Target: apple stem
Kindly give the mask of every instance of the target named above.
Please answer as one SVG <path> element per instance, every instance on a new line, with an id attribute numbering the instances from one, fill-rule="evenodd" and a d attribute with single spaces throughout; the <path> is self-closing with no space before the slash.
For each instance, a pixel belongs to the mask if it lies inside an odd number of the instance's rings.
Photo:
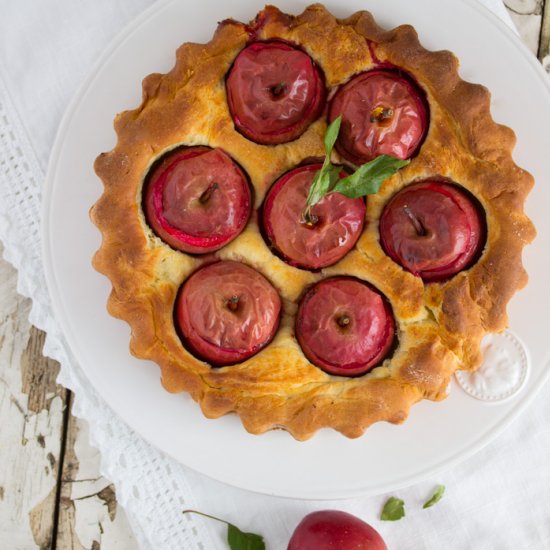
<path id="1" fill-rule="evenodd" d="M 212 182 L 207 188 L 200 196 L 198 201 L 202 204 L 206 204 L 210 199 L 214 191 L 219 188 L 219 184 L 216 182 Z"/>
<path id="2" fill-rule="evenodd" d="M 226 521 L 217 517 L 207 514 L 206 513 L 191 509 L 187 509 L 182 511 L 182 514 L 191 513 L 197 514 L 207 518 L 212 519 L 230 526 L 229 522 Z"/>
<path id="3" fill-rule="evenodd" d="M 410 220 L 416 231 L 418 236 L 426 236 L 428 232 L 420 220 L 411 210 L 408 206 L 404 206 L 403 209 L 406 214 Z"/>
<path id="4" fill-rule="evenodd" d="M 392 108 L 388 108 L 380 106 L 374 109 L 371 113 L 370 118 L 370 122 L 383 122 L 391 118 L 394 113 Z"/>

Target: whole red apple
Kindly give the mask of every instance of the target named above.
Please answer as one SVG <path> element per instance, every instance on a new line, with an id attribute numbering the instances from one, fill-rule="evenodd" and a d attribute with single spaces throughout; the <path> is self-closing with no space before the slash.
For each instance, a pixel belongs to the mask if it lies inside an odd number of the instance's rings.
<path id="1" fill-rule="evenodd" d="M 188 348 L 196 355 L 215 366 L 226 366 L 246 360 L 270 343 L 278 329 L 281 309 L 281 301 L 278 293 L 268 280 L 258 271 L 240 262 L 226 260 L 205 265 L 193 273 L 181 287 L 176 301 L 174 318 L 176 326 Z"/>
<path id="2" fill-rule="evenodd" d="M 383 361 L 392 347 L 395 337 L 395 323 L 391 307 L 381 293 L 366 283 L 355 278 L 339 276 L 325 279 L 310 288 L 300 303 L 297 315 L 295 328 L 298 341 L 305 355 L 312 363 L 330 374 L 344 376 L 359 376 L 368 372 Z"/>
<path id="3" fill-rule="evenodd" d="M 427 181 L 409 185 L 394 195 L 385 208 L 380 219 L 380 235 L 382 247 L 391 258 L 405 269 L 427 281 L 439 281 L 447 279 L 468 268 L 477 260 L 485 243 L 485 220 L 480 208 L 476 206 L 475 199 L 457 185 L 435 181 Z"/>
<path id="4" fill-rule="evenodd" d="M 387 546 L 377 531 L 365 522 L 358 518 L 346 512 L 333 510 L 325 510 L 311 513 L 304 517 L 295 530 L 289 542 L 287 550 L 387 550 Z"/>
<path id="5" fill-rule="evenodd" d="M 304 222 L 303 215 L 308 195 L 315 175 L 321 168 L 322 164 L 309 164 L 292 169 L 277 180 L 269 192 L 264 202 L 262 220 L 266 236 L 271 246 L 291 265 L 304 269 L 317 270 L 336 263 L 353 248 L 363 229 L 366 208 L 363 198 L 351 199 L 339 193 L 329 193 L 313 206 L 311 213 L 315 220 L 310 225 Z"/>
<path id="6" fill-rule="evenodd" d="M 221 149 L 198 146 L 178 148 L 168 153 L 156 164 L 148 178 L 144 193 L 144 209 L 147 221 L 155 234 L 174 249 L 193 254 L 207 254 L 222 248 L 241 233 L 249 218 L 251 206 L 251 193 L 246 175 L 230 156 Z"/>
<path id="7" fill-rule="evenodd" d="M 226 88 L 229 107 L 236 129 L 248 139 L 260 144 L 273 145 L 287 142 L 298 138 L 322 113 L 325 102 L 325 93 L 324 79 L 318 67 L 309 55 L 296 46 L 276 40 L 265 42 L 254 42 L 242 50 L 236 58 L 226 78 Z"/>
<path id="8" fill-rule="evenodd" d="M 423 141 L 429 125 L 429 111 L 423 92 L 415 82 L 400 70 L 378 69 L 361 73 L 354 77 L 340 88 L 331 101 L 328 118 L 330 123 L 341 115 L 342 121 L 336 149 L 346 159 L 356 165 L 361 165 L 382 154 L 388 154 L 403 160 L 415 156 Z"/>

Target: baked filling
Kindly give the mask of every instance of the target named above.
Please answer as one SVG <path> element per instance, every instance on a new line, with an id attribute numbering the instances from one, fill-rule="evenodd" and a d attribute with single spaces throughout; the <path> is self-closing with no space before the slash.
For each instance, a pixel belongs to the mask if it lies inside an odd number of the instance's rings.
<path id="1" fill-rule="evenodd" d="M 268 6 L 249 24 L 223 20 L 208 44 L 185 44 L 178 49 L 175 67 L 166 75 L 152 74 L 143 81 L 143 104 L 116 116 L 117 146 L 97 158 L 95 168 L 106 188 L 90 214 L 104 236 L 93 265 L 113 282 L 107 310 L 131 325 L 131 353 L 160 364 L 164 388 L 171 392 L 188 391 L 210 419 L 235 411 L 249 432 L 256 434 L 281 427 L 302 441 L 324 426 L 356 438 L 376 421 L 404 422 L 412 404 L 422 399 L 443 400 L 450 378 L 457 369 L 475 370 L 481 363 L 480 342 L 485 333 L 502 331 L 506 325 L 506 303 L 528 280 L 521 262 L 522 247 L 534 238 L 534 229 L 522 208 L 533 181 L 529 174 L 515 165 L 511 156 L 515 137 L 511 130 L 491 120 L 489 91 L 460 79 L 454 54 L 424 50 L 410 25 L 383 31 L 368 12 L 360 11 L 343 20 L 336 19 L 319 3 L 295 17 Z M 308 190 L 325 154 L 324 139 L 328 124 L 339 116 L 343 119 L 332 160 L 346 175 L 382 153 L 411 161 L 364 200 L 329 192 L 303 216 Z"/>

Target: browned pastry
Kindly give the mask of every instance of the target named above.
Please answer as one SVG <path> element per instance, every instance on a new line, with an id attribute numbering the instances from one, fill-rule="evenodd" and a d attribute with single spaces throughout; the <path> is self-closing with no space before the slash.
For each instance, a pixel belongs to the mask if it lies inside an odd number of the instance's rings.
<path id="1" fill-rule="evenodd" d="M 481 362 L 480 341 L 487 332 L 501 331 L 507 326 L 506 306 L 513 293 L 528 281 L 520 259 L 523 246 L 534 238 L 534 228 L 523 212 L 524 201 L 533 184 L 532 177 L 514 164 L 511 154 L 515 139 L 513 131 L 491 120 L 489 90 L 458 78 L 458 59 L 449 51 L 430 52 L 422 47 L 411 25 L 383 31 L 366 10 L 342 20 L 335 19 L 321 4 L 311 5 L 300 16 L 290 16 L 269 5 L 248 25 L 231 20 L 222 22 L 208 44 L 184 44 L 178 49 L 176 65 L 168 74 L 150 74 L 143 82 L 143 102 L 137 109 L 120 113 L 114 122 L 119 141 L 113 150 L 98 157 L 94 168 L 104 183 L 104 193 L 91 210 L 92 219 L 104 235 L 102 244 L 93 261 L 95 268 L 111 280 L 113 287 L 107 308 L 111 314 L 130 323 L 132 334 L 130 348 L 135 357 L 154 360 L 161 368 L 163 386 L 170 392 L 188 391 L 210 419 L 236 411 L 248 431 L 255 434 L 282 427 L 300 441 L 309 438 L 321 427 L 331 427 L 350 437 L 359 437 L 370 424 L 379 421 L 403 423 L 412 404 L 422 399 L 443 400 L 451 375 L 458 369 L 475 370 Z M 258 211 L 272 183 L 306 159 L 324 157 L 323 137 L 327 126 L 328 107 L 298 137 L 284 129 L 292 141 L 261 145 L 236 130 L 226 96 L 226 78 L 236 57 L 249 43 L 275 39 L 296 46 L 311 57 L 323 75 L 328 100 L 355 76 L 375 68 L 398 67 L 423 90 L 429 111 L 429 125 L 408 166 L 386 181 L 378 193 L 368 197 L 363 231 L 353 249 L 335 264 L 315 272 L 294 267 L 273 252 L 260 232 Z M 249 177 L 252 188 L 252 214 L 242 232 L 212 254 L 218 259 L 242 262 L 262 273 L 283 299 L 280 323 L 272 341 L 251 357 L 232 366 L 214 367 L 193 355 L 183 344 L 174 322 L 174 309 L 180 286 L 201 266 L 212 261 L 212 255 L 193 255 L 170 247 L 151 230 L 142 207 L 142 191 L 153 163 L 178 146 L 203 146 L 224 151 Z M 378 222 L 386 205 L 404 186 L 421 181 L 455 182 L 476 198 L 484 212 L 487 243 L 474 264 L 449 278 L 429 283 L 402 267 L 381 247 Z M 382 363 L 360 377 L 332 376 L 308 361 L 295 336 L 295 320 L 300 299 L 315 282 L 334 276 L 351 276 L 366 282 L 387 298 L 396 322 L 396 343 Z M 272 143 L 272 135 L 263 140 Z"/>

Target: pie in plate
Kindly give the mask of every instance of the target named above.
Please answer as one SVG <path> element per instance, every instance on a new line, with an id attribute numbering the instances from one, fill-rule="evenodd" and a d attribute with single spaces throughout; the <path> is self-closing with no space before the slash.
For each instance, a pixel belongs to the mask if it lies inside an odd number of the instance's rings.
<path id="1" fill-rule="evenodd" d="M 210 419 L 236 411 L 248 432 L 259 434 L 280 427 L 303 441 L 325 426 L 357 438 L 375 421 L 404 422 L 411 405 L 422 399 L 441 400 L 456 369 L 475 370 L 481 363 L 480 342 L 486 333 L 502 331 L 507 323 L 506 306 L 512 295 L 528 281 L 521 262 L 522 247 L 534 238 L 534 228 L 522 209 L 533 178 L 512 161 L 515 133 L 491 119 L 489 90 L 459 79 L 457 58 L 450 52 L 424 50 L 410 25 L 383 31 L 366 10 L 338 20 L 318 3 L 294 17 L 268 5 L 249 25 L 231 20 L 222 21 L 208 44 L 182 44 L 172 71 L 144 78 L 142 105 L 115 117 L 116 148 L 97 157 L 95 168 L 105 188 L 90 214 L 104 238 L 92 263 L 113 282 L 107 310 L 132 326 L 131 351 L 135 356 L 155 361 L 161 368 L 163 386 L 170 392 L 188 392 Z M 411 162 L 384 182 L 379 192 L 364 199 L 329 193 L 313 207 L 311 220 L 301 217 L 309 188 L 325 156 L 323 140 L 328 123 L 340 116 L 342 123 L 332 161 L 350 171 L 384 153 Z"/>

